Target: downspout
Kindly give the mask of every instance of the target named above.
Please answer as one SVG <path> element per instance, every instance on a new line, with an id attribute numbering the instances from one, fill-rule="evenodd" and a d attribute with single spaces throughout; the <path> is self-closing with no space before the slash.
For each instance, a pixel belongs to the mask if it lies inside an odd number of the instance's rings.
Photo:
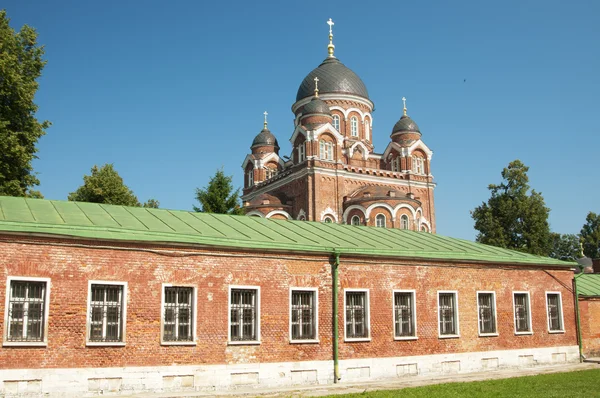
<path id="1" fill-rule="evenodd" d="M 340 263 L 340 254 L 335 248 L 333 252 L 334 260 L 332 267 L 332 286 L 333 304 L 332 302 L 333 310 L 333 350 L 334 372 L 334 383 L 338 383 L 340 379 L 339 372 L 339 360 L 338 343 L 339 345 L 338 336 L 338 267 Z"/>
<path id="2" fill-rule="evenodd" d="M 576 320 L 577 324 L 577 336 L 579 348 L 579 352 L 580 362 L 582 362 L 585 358 L 582 351 L 582 338 L 580 318 L 579 303 L 578 297 L 579 297 L 577 282 L 578 277 L 584 274 L 583 270 L 582 268 L 580 273 L 574 276 L 573 282 L 574 286 L 575 302 Z"/>

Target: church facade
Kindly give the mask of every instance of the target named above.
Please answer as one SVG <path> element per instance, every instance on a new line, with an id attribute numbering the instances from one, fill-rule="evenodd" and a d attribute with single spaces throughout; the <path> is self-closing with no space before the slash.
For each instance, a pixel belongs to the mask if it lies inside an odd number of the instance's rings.
<path id="1" fill-rule="evenodd" d="M 267 126 L 266 113 L 263 130 L 252 141 L 251 152 L 243 161 L 244 178 L 243 203 L 248 215 L 271 218 L 290 219 L 397 228 L 435 233 L 434 184 L 431 168 L 432 152 L 421 138 L 420 128 L 407 114 L 405 98 L 403 115 L 391 130 L 390 141 L 383 153 L 376 153 L 373 144 L 373 117 L 374 105 L 362 80 L 334 56 L 333 38 L 330 19 L 330 32 L 327 58 L 304 78 L 299 87 L 292 109 L 294 116 L 294 129 L 290 139 L 293 149 L 290 158 L 280 156 L 278 140 Z"/>

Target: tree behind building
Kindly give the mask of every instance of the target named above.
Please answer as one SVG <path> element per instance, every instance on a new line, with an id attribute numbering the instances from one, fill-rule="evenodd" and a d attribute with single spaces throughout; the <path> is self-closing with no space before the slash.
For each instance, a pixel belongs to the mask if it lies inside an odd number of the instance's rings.
<path id="1" fill-rule="evenodd" d="M 583 226 L 581 230 L 581 237 L 583 245 L 583 250 L 585 255 L 589 258 L 596 259 L 600 258 L 600 215 L 593 212 L 589 212 L 586 218 L 586 222 Z"/>
<path id="2" fill-rule="evenodd" d="M 239 188 L 233 191 L 232 176 L 226 176 L 221 168 L 215 174 L 210 180 L 208 186 L 202 189 L 196 188 L 196 200 L 200 203 L 200 207 L 192 206 L 196 212 L 214 213 L 240 215 L 244 214 L 243 210 L 240 206 L 239 201 Z"/>

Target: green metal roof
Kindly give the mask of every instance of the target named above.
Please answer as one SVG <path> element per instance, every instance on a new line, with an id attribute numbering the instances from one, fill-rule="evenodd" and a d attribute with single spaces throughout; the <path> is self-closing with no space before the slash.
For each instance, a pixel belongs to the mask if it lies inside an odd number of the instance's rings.
<path id="1" fill-rule="evenodd" d="M 600 296 L 600 274 L 583 274 L 576 277 L 577 288 L 580 296 Z"/>
<path id="2" fill-rule="evenodd" d="M 37 233 L 96 239 L 194 244 L 227 248 L 277 250 L 301 252 L 330 253 L 336 250 L 340 253 L 401 258 L 418 258 L 436 260 L 460 260 L 571 267 L 575 267 L 574 263 L 565 262 L 434 234 L 396 229 L 391 229 L 312 222 L 264 219 L 259 217 L 237 216 L 98 204 L 0 196 L 0 232 Z"/>

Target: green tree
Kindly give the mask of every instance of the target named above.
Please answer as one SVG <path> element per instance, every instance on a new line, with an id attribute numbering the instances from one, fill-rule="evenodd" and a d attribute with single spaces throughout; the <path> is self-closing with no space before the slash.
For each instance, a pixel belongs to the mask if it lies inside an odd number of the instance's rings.
<path id="1" fill-rule="evenodd" d="M 133 206 L 140 206 L 139 201 L 132 191 L 124 184 L 123 180 L 114 168 L 113 164 L 106 164 L 99 168 L 95 164 L 91 170 L 91 175 L 83 175 L 84 184 L 78 188 L 75 192 L 70 193 L 68 197 L 68 201 L 77 201 L 118 205 Z"/>
<path id="2" fill-rule="evenodd" d="M 0 195 L 42 197 L 40 192 L 32 190 L 34 186 L 39 185 L 39 181 L 32 169 L 32 160 L 36 158 L 36 143 L 44 135 L 46 130 L 50 125 L 49 121 L 39 122 L 34 115 L 38 109 L 33 100 L 38 87 L 37 81 L 46 63 L 42 58 L 44 51 L 43 46 L 37 46 L 37 31 L 25 24 L 18 33 L 11 28 L 5 10 L 0 10 Z"/>
<path id="3" fill-rule="evenodd" d="M 208 186 L 202 189 L 196 188 L 196 200 L 200 203 L 201 207 L 193 206 L 194 210 L 198 212 L 214 213 L 240 215 L 245 213 L 239 204 L 239 188 L 233 191 L 232 176 L 225 176 L 223 169 L 216 171 L 214 176 L 210 180 Z"/>
<path id="4" fill-rule="evenodd" d="M 581 238 L 583 245 L 583 250 L 585 255 L 590 258 L 595 259 L 600 258 L 600 216 L 593 212 L 589 212 L 586 218 L 586 222 L 583 226 L 581 230 Z"/>
<path id="5" fill-rule="evenodd" d="M 148 199 L 142 206 L 142 207 L 147 208 L 159 208 L 160 203 L 158 200 L 154 199 Z"/>
<path id="6" fill-rule="evenodd" d="M 542 195 L 534 190 L 529 193 L 530 188 L 527 173 L 529 169 L 519 159 L 509 163 L 508 167 L 503 169 L 502 174 L 503 182 L 499 185 L 491 184 L 488 188 L 491 192 L 491 196 L 487 203 L 483 203 L 470 213 L 475 222 L 474 226 L 479 232 L 476 239 L 479 242 L 496 246 L 544 256 L 549 255 L 551 240 L 548 220 L 549 210 L 545 205 Z"/>
<path id="7" fill-rule="evenodd" d="M 567 234 L 551 233 L 551 247 L 549 257 L 565 261 L 575 261 L 581 257 L 580 251 L 579 236 L 575 234 Z"/>

